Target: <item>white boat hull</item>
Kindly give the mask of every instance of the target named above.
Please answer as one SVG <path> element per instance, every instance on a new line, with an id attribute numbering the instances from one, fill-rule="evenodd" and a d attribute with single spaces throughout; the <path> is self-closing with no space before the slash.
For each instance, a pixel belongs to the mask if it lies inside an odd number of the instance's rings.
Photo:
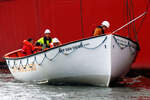
<path id="1" fill-rule="evenodd" d="M 9 67 L 10 71 L 14 77 L 15 79 L 23 81 L 33 81 L 37 82 L 47 80 L 50 82 L 73 82 L 82 83 L 100 86 L 109 86 L 111 81 L 112 81 L 118 78 L 127 73 L 130 68 L 130 66 L 135 58 L 137 45 L 131 41 L 125 38 L 119 37 L 121 36 L 111 35 L 107 35 L 103 36 L 95 37 L 78 41 L 74 42 L 55 48 L 25 57 L 21 58 L 5 58 Z"/>

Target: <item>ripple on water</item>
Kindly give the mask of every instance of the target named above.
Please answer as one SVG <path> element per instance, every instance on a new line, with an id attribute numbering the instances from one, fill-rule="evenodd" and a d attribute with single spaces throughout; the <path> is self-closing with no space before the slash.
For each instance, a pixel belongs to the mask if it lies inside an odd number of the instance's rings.
<path id="1" fill-rule="evenodd" d="M 124 79 L 124 82 L 119 82 L 122 84 L 126 84 L 122 87 L 115 87 L 107 88 L 101 87 L 83 86 L 62 86 L 46 85 L 42 85 L 27 83 L 21 82 L 14 80 L 11 74 L 0 74 L 0 100 L 142 100 L 142 99 L 146 100 L 150 99 L 149 92 L 150 94 L 150 89 L 148 88 L 144 88 L 148 83 L 141 83 L 143 82 L 149 82 L 149 78 L 146 78 L 142 76 L 139 77 L 129 78 Z M 143 87 L 136 85 L 140 83 L 138 82 L 141 82 L 140 84 L 143 84 Z"/>

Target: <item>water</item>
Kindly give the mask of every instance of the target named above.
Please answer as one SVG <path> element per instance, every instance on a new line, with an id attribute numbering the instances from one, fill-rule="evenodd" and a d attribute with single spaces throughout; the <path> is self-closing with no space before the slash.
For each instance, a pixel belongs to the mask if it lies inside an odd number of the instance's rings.
<path id="1" fill-rule="evenodd" d="M 87 86 L 78 86 L 80 85 L 75 86 L 71 86 L 67 85 L 63 86 L 46 85 L 42 85 L 27 83 L 20 82 L 15 80 L 11 75 L 12 74 L 0 74 L 0 100 L 149 100 L 150 98 L 149 94 L 150 92 L 150 87 L 149 85 L 150 79 L 142 76 L 140 76 L 132 78 L 128 78 L 124 79 L 125 80 L 119 83 L 125 85 L 123 86 L 118 86 L 120 85 L 110 88 L 101 87 Z"/>

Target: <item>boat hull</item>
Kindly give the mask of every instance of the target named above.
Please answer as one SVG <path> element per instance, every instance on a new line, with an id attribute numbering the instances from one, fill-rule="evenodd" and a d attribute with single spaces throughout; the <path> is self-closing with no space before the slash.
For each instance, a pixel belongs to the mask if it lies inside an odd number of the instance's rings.
<path id="1" fill-rule="evenodd" d="M 119 36 L 113 35 L 109 34 L 111 35 L 106 35 L 102 36 L 94 37 L 77 41 L 67 44 L 51 49 L 35 54 L 26 57 L 18 58 L 6 58 L 7 63 L 11 72 L 15 79 L 23 81 L 33 81 L 38 82 L 48 80 L 46 81 L 53 82 L 71 82 L 88 84 L 100 86 L 109 86 L 111 81 L 117 79 L 126 73 L 127 73 L 130 68 L 130 66 L 135 58 L 137 45 L 135 43 L 128 39 Z"/>

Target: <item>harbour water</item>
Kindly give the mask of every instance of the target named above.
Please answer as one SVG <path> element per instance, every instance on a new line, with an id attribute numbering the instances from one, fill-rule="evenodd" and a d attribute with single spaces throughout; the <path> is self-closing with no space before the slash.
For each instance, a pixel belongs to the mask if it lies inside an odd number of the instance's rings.
<path id="1" fill-rule="evenodd" d="M 113 87 L 105 88 L 107 87 L 96 87 L 92 86 L 76 85 L 61 85 L 57 86 L 45 84 L 41 85 L 30 83 L 26 83 L 17 81 L 13 78 L 11 74 L 0 74 L 0 100 L 150 100 L 150 94 L 149 96 L 150 90 L 150 79 L 146 77 L 140 75 L 135 77 L 129 78 L 129 77 L 124 79 Z"/>

